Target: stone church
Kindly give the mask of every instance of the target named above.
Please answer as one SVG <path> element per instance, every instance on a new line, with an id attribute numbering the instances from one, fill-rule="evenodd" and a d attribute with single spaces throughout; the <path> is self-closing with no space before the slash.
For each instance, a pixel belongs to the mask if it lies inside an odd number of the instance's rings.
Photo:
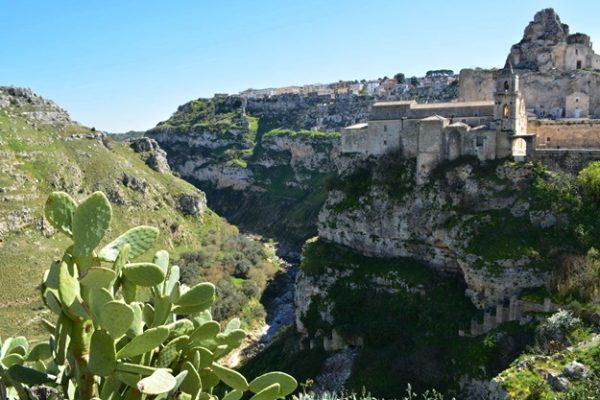
<path id="1" fill-rule="evenodd" d="M 509 62 L 497 77 L 493 101 L 483 101 L 419 104 L 413 101 L 379 102 L 373 105 L 369 122 L 349 126 L 342 131 L 342 139 L 341 152 L 346 153 L 360 153 L 366 156 L 383 154 L 398 150 L 405 158 L 417 158 L 417 183 L 425 182 L 431 170 L 444 161 L 453 160 L 461 156 L 472 155 L 483 161 L 511 156 L 521 160 L 534 148 L 535 136 L 527 133 L 527 117 L 524 100 L 519 88 L 519 77 L 513 70 Z"/>

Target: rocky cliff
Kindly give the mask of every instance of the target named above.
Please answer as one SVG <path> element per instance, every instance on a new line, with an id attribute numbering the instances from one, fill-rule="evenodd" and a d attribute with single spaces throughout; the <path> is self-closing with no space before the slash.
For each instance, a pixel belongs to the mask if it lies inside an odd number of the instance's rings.
<path id="1" fill-rule="evenodd" d="M 505 369 L 526 347 L 534 344 L 534 332 L 544 310 L 541 303 L 548 290 L 558 290 L 551 296 L 561 302 L 574 298 L 557 294 L 581 278 L 565 259 L 583 259 L 589 246 L 597 246 L 598 214 L 594 200 L 586 196 L 573 175 L 550 171 L 541 165 L 500 160 L 483 164 L 475 159 L 464 158 L 443 164 L 432 172 L 429 181 L 418 187 L 414 182 L 415 162 L 391 154 L 376 160 L 344 160 L 352 167 L 338 179 L 329 182 L 329 195 L 319 215 L 319 237 L 305 244 L 302 263 L 296 286 L 296 326 L 304 349 L 295 358 L 319 348 L 332 353 L 354 349 L 344 368 L 352 370 L 345 383 L 350 388 L 368 387 L 381 395 L 394 396 L 408 382 L 417 387 L 435 387 L 460 398 L 526 398 L 505 396 L 514 391 L 515 380 L 491 379 Z M 509 297 L 530 305 L 529 311 L 522 307 L 513 323 L 493 323 L 503 317 Z M 482 332 L 472 328 L 482 321 L 490 327 Z M 594 282 L 580 283 L 594 293 Z M 391 390 L 390 380 L 400 383 Z M 556 285 L 557 274 L 564 280 Z"/>
<path id="2" fill-rule="evenodd" d="M 566 245 L 566 241 L 561 242 L 560 233 L 569 221 L 565 208 L 569 204 L 548 202 L 543 196 L 552 197 L 552 180 L 557 178 L 537 165 L 500 162 L 481 166 L 475 161 L 466 159 L 461 162 L 450 163 L 437 169 L 428 184 L 411 187 L 412 172 L 407 172 L 402 179 L 390 186 L 388 179 L 379 176 L 389 168 L 380 162 L 365 175 L 370 183 L 360 188 L 342 183 L 331 192 L 319 216 L 319 237 L 349 247 L 363 254 L 381 257 L 410 257 L 421 261 L 439 270 L 460 273 L 468 286 L 466 292 L 476 306 L 481 309 L 492 307 L 525 289 L 543 285 L 552 261 L 551 255 Z M 348 182 L 355 180 L 360 171 L 346 177 Z"/>
<path id="3" fill-rule="evenodd" d="M 316 233 L 316 216 L 325 198 L 324 183 L 326 177 L 335 172 L 335 160 L 338 153 L 339 133 L 332 131 L 318 131 L 318 127 L 332 129 L 337 128 L 364 116 L 370 105 L 369 101 L 360 99 L 356 96 L 342 99 L 331 104 L 316 102 L 314 98 L 289 95 L 260 101 L 244 100 L 234 96 L 223 99 L 199 100 L 184 105 L 168 120 L 145 134 L 154 139 L 166 150 L 170 164 L 177 173 L 206 192 L 211 206 L 234 222 L 249 229 L 297 246 Z"/>

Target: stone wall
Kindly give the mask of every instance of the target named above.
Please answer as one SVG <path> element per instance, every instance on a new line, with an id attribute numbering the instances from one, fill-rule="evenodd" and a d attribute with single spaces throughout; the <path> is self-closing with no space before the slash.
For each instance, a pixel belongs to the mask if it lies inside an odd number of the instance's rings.
<path id="1" fill-rule="evenodd" d="M 459 101 L 489 101 L 493 100 L 493 95 L 495 88 L 495 79 L 494 75 L 495 71 L 483 70 L 464 69 L 460 71 L 459 80 Z"/>
<path id="2" fill-rule="evenodd" d="M 535 120 L 528 123 L 528 132 L 537 134 L 537 144 L 538 148 L 553 149 L 587 149 L 600 148 L 600 120 Z"/>
<path id="3" fill-rule="evenodd" d="M 453 118 L 457 121 L 467 118 L 476 120 L 475 126 L 480 124 L 479 119 L 484 120 L 480 123 L 485 123 L 493 118 L 494 108 L 494 103 L 490 101 L 470 101 L 471 102 L 439 103 L 418 104 L 415 102 L 394 102 L 376 103 L 373 107 L 370 118 L 370 120 L 389 120 L 412 119 L 421 119 L 426 118 L 432 115 L 439 115 L 448 118 Z"/>

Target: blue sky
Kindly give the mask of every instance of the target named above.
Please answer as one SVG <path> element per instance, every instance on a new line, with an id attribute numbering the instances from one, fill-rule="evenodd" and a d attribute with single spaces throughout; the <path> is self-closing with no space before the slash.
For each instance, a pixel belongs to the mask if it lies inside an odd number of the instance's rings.
<path id="1" fill-rule="evenodd" d="M 482 1 L 326 0 L 151 1 L 74 0 L 70 1 L 0 0 L 1 29 L 0 62 L 0 84 L 29 87 L 67 109 L 75 120 L 99 129 L 116 132 L 147 129 L 170 116 L 177 106 L 194 98 L 211 96 L 215 93 L 236 93 L 249 87 L 260 88 L 350 79 L 375 78 L 402 72 L 408 76 L 424 74 L 427 70 L 446 68 L 457 70 L 467 67 L 501 67 L 512 44 L 519 41 L 526 25 L 541 8 L 554 7 L 571 30 L 589 33 L 593 39 L 600 40 L 600 27 L 597 23 L 600 7 L 599 1 L 525 0 Z"/>

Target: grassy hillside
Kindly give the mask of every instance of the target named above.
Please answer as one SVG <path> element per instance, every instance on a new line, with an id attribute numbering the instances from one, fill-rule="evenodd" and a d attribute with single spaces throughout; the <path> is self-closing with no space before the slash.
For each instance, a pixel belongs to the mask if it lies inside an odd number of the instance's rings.
<path id="1" fill-rule="evenodd" d="M 194 187 L 169 173 L 159 173 L 149 168 L 139 156 L 130 149 L 129 144 L 102 140 L 102 135 L 82 126 L 71 123 L 57 124 L 45 124 L 23 114 L 24 107 L 16 100 L 8 107 L 0 108 L 0 319 L 0 335 L 26 334 L 29 338 L 41 332 L 38 321 L 43 315 L 37 288 L 42 272 L 67 244 L 43 219 L 43 205 L 49 193 L 56 190 L 66 191 L 79 201 L 95 190 L 103 190 L 112 202 L 114 215 L 112 230 L 107 236 L 107 241 L 134 225 L 145 224 L 159 227 L 161 234 L 155 249 L 168 249 L 174 259 L 183 253 L 205 249 L 204 258 L 193 274 L 188 273 L 188 280 L 192 282 L 201 278 L 224 280 L 233 280 L 229 272 L 210 276 L 201 270 L 208 265 L 218 268 L 227 264 L 227 257 L 249 262 L 249 269 L 262 269 L 252 275 L 261 277 L 259 287 L 250 295 L 257 299 L 268 277 L 278 268 L 270 250 L 263 245 L 239 234 L 238 230 L 208 209 L 201 215 L 190 215 L 180 211 L 180 195 L 186 195 L 202 207 L 205 195 Z M 236 279 L 240 290 L 244 280 L 250 279 L 250 273 Z M 235 249 L 226 244 L 232 241 L 239 243 Z M 251 257 L 244 254 L 247 248 L 253 249 Z M 246 296 L 240 299 L 244 305 L 250 298 Z M 259 307 L 258 302 L 253 300 L 253 308 Z"/>

